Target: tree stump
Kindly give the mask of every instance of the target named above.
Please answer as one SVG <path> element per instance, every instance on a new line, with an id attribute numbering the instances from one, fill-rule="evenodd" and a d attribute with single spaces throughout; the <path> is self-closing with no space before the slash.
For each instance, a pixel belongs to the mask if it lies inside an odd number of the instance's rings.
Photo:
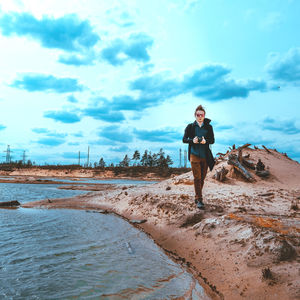
<path id="1" fill-rule="evenodd" d="M 214 174 L 213 178 L 221 182 L 225 181 L 227 173 L 228 173 L 228 170 L 226 168 L 222 167 L 222 169 L 218 171 L 216 171 L 215 176 Z"/>
<path id="2" fill-rule="evenodd" d="M 256 170 L 259 171 L 263 171 L 265 168 L 265 166 L 261 160 L 262 159 L 259 159 L 256 165 Z"/>

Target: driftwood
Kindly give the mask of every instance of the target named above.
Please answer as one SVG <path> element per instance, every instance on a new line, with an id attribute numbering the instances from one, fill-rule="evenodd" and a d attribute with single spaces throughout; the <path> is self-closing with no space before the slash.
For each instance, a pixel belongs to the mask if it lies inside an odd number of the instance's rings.
<path id="1" fill-rule="evenodd" d="M 288 153 L 282 153 L 283 155 L 284 156 L 290 160 L 293 160 L 286 154 Z"/>
<path id="2" fill-rule="evenodd" d="M 242 152 L 243 148 L 239 148 L 238 151 L 238 157 L 237 158 L 240 163 L 242 163 Z"/>
<path id="3" fill-rule="evenodd" d="M 264 197 L 268 196 L 272 196 L 275 194 L 273 192 L 270 192 L 266 193 L 258 194 L 258 196 L 263 196 Z"/>
<path id="4" fill-rule="evenodd" d="M 228 173 L 228 170 L 226 168 L 222 167 L 222 169 L 218 171 L 216 171 L 215 175 L 212 177 L 215 179 L 222 182 L 225 181 L 227 173 Z"/>
<path id="5" fill-rule="evenodd" d="M 256 171 L 256 175 L 260 176 L 258 177 L 263 177 L 264 178 L 269 177 L 270 173 L 268 170 L 264 170 L 260 171 Z"/>
<path id="6" fill-rule="evenodd" d="M 249 168 L 255 170 L 255 163 L 251 160 L 249 160 L 250 154 L 248 154 L 244 156 L 242 154 L 243 149 L 244 149 L 250 146 L 251 144 L 248 143 L 238 148 L 238 154 L 237 158 L 240 163 L 244 165 L 244 166 Z"/>
<path id="7" fill-rule="evenodd" d="M 15 207 L 20 206 L 20 203 L 17 201 L 9 201 L 7 202 L 0 202 L 0 207 Z"/>
<path id="8" fill-rule="evenodd" d="M 146 219 L 138 220 L 133 220 L 135 219 L 128 221 L 133 224 L 143 224 L 144 223 L 148 221 Z"/>
<path id="9" fill-rule="evenodd" d="M 242 153 L 243 149 L 247 148 L 252 144 L 246 143 L 248 144 L 244 144 L 243 146 L 238 147 L 238 161 L 242 163 L 242 158 L 243 160 Z"/>
<path id="10" fill-rule="evenodd" d="M 238 159 L 237 155 L 233 154 L 230 154 L 228 158 L 228 164 L 233 166 L 245 179 L 251 182 L 255 181 L 255 179 L 253 177 L 245 168 L 238 160 Z"/>
<path id="11" fill-rule="evenodd" d="M 242 164 L 247 167 L 253 170 L 255 170 L 256 166 L 254 162 L 254 161 L 247 159 L 244 157 L 242 159 Z"/>
<path id="12" fill-rule="evenodd" d="M 216 155 L 215 165 L 216 165 L 225 160 L 225 156 L 228 152 L 228 150 L 225 154 L 220 152 L 219 151 Z"/>
<path id="13" fill-rule="evenodd" d="M 254 149 L 256 149 L 257 151 L 258 147 L 254 145 Z"/>
<path id="14" fill-rule="evenodd" d="M 238 149 L 242 149 L 247 148 L 252 145 L 251 144 L 247 143 L 245 144 L 244 145 L 239 147 Z"/>
<path id="15" fill-rule="evenodd" d="M 262 177 L 264 178 L 269 177 L 270 173 L 269 170 L 265 170 L 265 166 L 263 162 L 259 159 L 255 167 L 256 171 L 256 175 L 260 176 L 258 177 Z"/>
<path id="16" fill-rule="evenodd" d="M 272 153 L 271 152 L 268 148 L 263 145 L 262 146 L 268 153 Z"/>
<path id="17" fill-rule="evenodd" d="M 220 152 L 219 152 L 215 155 L 219 155 L 217 156 L 222 157 L 226 155 L 227 153 L 224 154 Z"/>

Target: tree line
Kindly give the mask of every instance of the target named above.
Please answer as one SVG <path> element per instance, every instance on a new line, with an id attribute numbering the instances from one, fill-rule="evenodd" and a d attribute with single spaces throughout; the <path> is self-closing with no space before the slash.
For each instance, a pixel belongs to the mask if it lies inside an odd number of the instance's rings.
<path id="1" fill-rule="evenodd" d="M 170 156 L 165 154 L 162 148 L 156 153 L 146 150 L 144 151 L 143 155 L 137 150 L 135 150 L 131 158 L 127 153 L 120 162 L 116 164 L 111 163 L 107 165 L 102 156 L 99 161 L 100 162 L 89 163 L 89 165 L 86 164 L 82 167 L 93 168 L 118 167 L 141 166 L 145 167 L 149 167 L 168 168 L 173 164 L 173 162 Z M 7 163 L 5 162 L 0 163 L 0 170 L 9 170 L 13 168 L 29 168 L 33 167 L 58 168 L 62 168 L 67 167 L 73 169 L 81 166 L 77 164 L 67 165 L 59 165 L 61 164 L 53 165 L 48 164 L 42 165 L 37 165 L 34 161 L 28 160 L 24 162 L 23 160 Z"/>
<path id="2" fill-rule="evenodd" d="M 164 168 L 168 168 L 174 163 L 169 155 L 165 155 L 165 153 L 162 148 L 156 153 L 152 153 L 151 151 L 145 150 L 143 155 L 141 156 L 140 152 L 137 150 L 133 153 L 132 158 L 130 158 L 127 153 L 122 160 L 115 166 L 124 167 L 129 167 L 130 165 L 135 166 L 156 167 Z M 103 158 L 104 157 L 101 157 L 97 166 L 94 167 L 98 167 L 103 168 L 107 166 Z M 113 167 L 115 167 L 113 163 L 108 166 Z"/>

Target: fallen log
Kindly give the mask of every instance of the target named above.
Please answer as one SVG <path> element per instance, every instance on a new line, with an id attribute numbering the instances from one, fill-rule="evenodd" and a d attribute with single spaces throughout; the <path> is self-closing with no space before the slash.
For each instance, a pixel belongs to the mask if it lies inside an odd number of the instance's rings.
<path id="1" fill-rule="evenodd" d="M 230 154 L 228 158 L 228 164 L 233 166 L 245 179 L 251 182 L 255 181 L 255 179 L 253 177 L 245 168 L 238 160 L 238 159 L 237 155 L 233 154 Z"/>
<path id="2" fill-rule="evenodd" d="M 242 160 L 242 164 L 247 167 L 253 170 L 255 170 L 256 166 L 254 161 L 247 159 L 246 160 L 243 156 Z"/>
<path id="3" fill-rule="evenodd" d="M 15 207 L 20 206 L 20 203 L 17 201 L 9 201 L 7 202 L 0 202 L 0 207 Z"/>

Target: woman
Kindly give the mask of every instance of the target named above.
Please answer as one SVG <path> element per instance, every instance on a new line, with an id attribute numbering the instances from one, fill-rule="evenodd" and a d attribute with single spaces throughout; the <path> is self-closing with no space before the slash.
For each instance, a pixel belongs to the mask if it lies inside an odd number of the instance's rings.
<path id="1" fill-rule="evenodd" d="M 196 120 L 192 123 L 188 124 L 185 130 L 183 139 L 183 143 L 189 143 L 188 152 L 188 158 L 191 163 L 192 170 L 194 179 L 195 197 L 195 202 L 199 209 L 204 209 L 204 206 L 202 192 L 205 177 L 206 177 L 208 166 L 212 170 L 214 166 L 215 162 L 211 151 L 209 145 L 214 143 L 214 134 L 212 126 L 210 124 L 211 120 L 206 118 L 205 117 L 205 110 L 201 104 L 196 109 L 194 115 Z"/>

